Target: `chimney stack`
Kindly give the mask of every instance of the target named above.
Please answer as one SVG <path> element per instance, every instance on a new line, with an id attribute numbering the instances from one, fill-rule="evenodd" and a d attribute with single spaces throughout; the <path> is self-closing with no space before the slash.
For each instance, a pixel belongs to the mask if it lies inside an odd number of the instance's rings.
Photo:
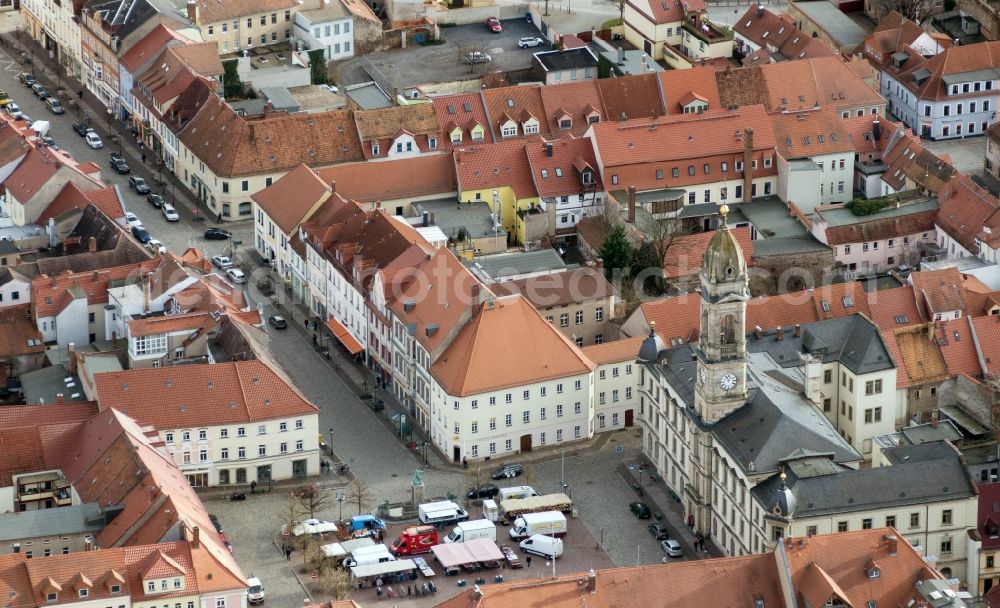
<path id="1" fill-rule="evenodd" d="M 198 526 L 194 526 L 192 530 L 192 537 L 190 543 L 193 548 L 199 548 L 200 538 L 200 531 Z"/>
<path id="2" fill-rule="evenodd" d="M 636 207 L 636 186 L 629 186 L 628 191 L 628 223 L 633 224 L 635 223 Z"/>
<path id="3" fill-rule="evenodd" d="M 753 166 L 753 128 L 745 128 L 743 163 L 743 193 L 742 202 L 748 202 L 752 200 Z"/>
<path id="4" fill-rule="evenodd" d="M 622 66 L 625 64 L 625 52 L 622 47 L 618 47 L 617 52 L 617 65 Z"/>
<path id="5" fill-rule="evenodd" d="M 931 414 L 931 422 L 932 426 L 936 428 L 937 427 L 939 426 L 939 415 L 938 411 L 932 411 Z"/>
<path id="6" fill-rule="evenodd" d="M 471 300 L 470 304 L 472 308 L 472 314 L 474 315 L 478 313 L 481 296 L 481 287 L 478 282 L 474 282 L 471 287 Z"/>
<path id="7" fill-rule="evenodd" d="M 762 326 L 757 325 L 754 329 L 754 333 L 757 340 L 761 340 L 763 337 L 763 331 L 761 327 Z"/>
<path id="8" fill-rule="evenodd" d="M 794 332 L 793 336 L 797 338 L 801 336 L 801 329 L 800 324 L 795 324 L 794 328 Z"/>
<path id="9" fill-rule="evenodd" d="M 596 578 L 596 574 L 594 570 L 590 569 L 587 574 L 587 589 L 589 593 L 596 593 L 597 587 Z"/>
<path id="10" fill-rule="evenodd" d="M 784 335 L 784 329 L 780 326 L 778 326 L 776 330 L 776 337 L 777 341 L 783 341 L 785 336 Z"/>
<path id="11" fill-rule="evenodd" d="M 62 404 L 65 402 L 64 399 L 64 394 L 62 393 L 57 393 L 56 396 L 56 403 L 58 404 Z"/>
<path id="12" fill-rule="evenodd" d="M 331 193 L 336 193 L 336 181 L 334 180 L 335 181 L 331 181 L 330 184 Z"/>
<path id="13" fill-rule="evenodd" d="M 88 253 L 97 253 L 97 242 L 95 237 L 92 236 L 88 238 Z"/>
<path id="14" fill-rule="evenodd" d="M 550 142 L 546 142 L 545 145 L 544 143 L 545 147 L 546 156 L 550 158 L 553 157 L 554 151 L 554 145 Z"/>
<path id="15" fill-rule="evenodd" d="M 71 374 L 75 374 L 77 371 L 77 364 L 75 348 L 75 343 L 71 342 L 67 344 L 67 355 L 68 369 Z"/>
<path id="16" fill-rule="evenodd" d="M 150 288 L 151 277 L 146 276 L 143 280 L 143 307 L 143 313 L 147 313 L 150 312 L 151 304 L 151 286 Z"/>
<path id="17" fill-rule="evenodd" d="M 888 551 L 890 556 L 896 556 L 898 553 L 898 537 L 894 534 L 886 534 L 884 538 L 887 544 Z"/>

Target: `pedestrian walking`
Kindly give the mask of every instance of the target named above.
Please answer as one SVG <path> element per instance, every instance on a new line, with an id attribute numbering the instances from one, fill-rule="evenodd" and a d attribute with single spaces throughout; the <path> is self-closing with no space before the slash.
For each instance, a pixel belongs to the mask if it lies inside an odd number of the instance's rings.
<path id="1" fill-rule="evenodd" d="M 251 481 L 250 485 L 251 493 L 255 493 L 255 491 L 257 484 L 255 480 L 253 481 Z"/>
<path id="2" fill-rule="evenodd" d="M 219 223 L 221 224 L 222 219 L 222 215 L 221 210 L 217 215 L 217 223 Z"/>
<path id="3" fill-rule="evenodd" d="M 382 587 L 383 583 L 383 579 L 380 577 L 378 577 L 375 582 L 376 586 L 378 587 Z"/>
<path id="4" fill-rule="evenodd" d="M 290 561 L 290 557 L 292 553 L 292 549 L 291 548 L 286 546 L 285 551 L 286 561 Z"/>
<path id="5" fill-rule="evenodd" d="M 526 567 L 529 567 L 530 569 L 532 557 L 529 555 L 527 556 L 526 557 Z"/>
<path id="6" fill-rule="evenodd" d="M 145 152 L 142 152 L 141 155 L 141 161 L 144 165 L 146 162 L 147 157 Z"/>

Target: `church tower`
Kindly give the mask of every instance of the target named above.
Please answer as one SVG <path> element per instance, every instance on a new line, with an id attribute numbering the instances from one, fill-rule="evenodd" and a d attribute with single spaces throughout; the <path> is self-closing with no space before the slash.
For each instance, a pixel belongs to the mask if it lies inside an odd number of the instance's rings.
<path id="1" fill-rule="evenodd" d="M 747 395 L 746 378 L 746 304 L 749 297 L 747 267 L 741 248 L 727 223 L 728 205 L 722 205 L 719 210 L 722 223 L 711 239 L 703 257 L 700 275 L 700 330 L 695 397 L 695 409 L 703 422 L 712 425 L 745 404 Z"/>

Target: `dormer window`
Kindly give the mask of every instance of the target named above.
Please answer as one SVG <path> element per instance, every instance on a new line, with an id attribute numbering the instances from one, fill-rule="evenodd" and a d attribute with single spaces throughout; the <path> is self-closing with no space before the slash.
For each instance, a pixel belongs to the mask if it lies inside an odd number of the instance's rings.
<path id="1" fill-rule="evenodd" d="M 588 116 L 587 119 L 588 124 L 595 124 L 600 122 L 600 115 L 595 113 Z"/>
<path id="2" fill-rule="evenodd" d="M 116 584 L 111 586 L 110 590 L 112 594 L 116 594 L 121 592 L 121 586 Z"/>
<path id="3" fill-rule="evenodd" d="M 53 602 L 57 601 L 57 593 L 53 592 L 50 592 L 46 594 L 46 601 L 49 602 Z"/>
<path id="4" fill-rule="evenodd" d="M 871 567 L 868 571 L 868 577 L 871 579 L 876 579 L 880 578 L 881 573 L 879 567 Z"/>
<path id="5" fill-rule="evenodd" d="M 78 594 L 80 598 L 84 598 L 88 597 L 89 593 L 89 590 L 85 588 L 81 588 L 83 589 L 79 589 Z"/>
<path id="6" fill-rule="evenodd" d="M 147 584 L 147 591 L 150 592 L 155 592 L 156 588 L 155 581 L 148 581 Z"/>
<path id="7" fill-rule="evenodd" d="M 378 156 L 380 153 L 380 148 L 378 144 L 372 144 L 371 148 L 373 157 L 374 156 Z"/>
<path id="8" fill-rule="evenodd" d="M 463 138 L 463 134 L 461 130 L 457 129 L 451 132 L 450 139 L 451 143 L 457 143 L 461 142 Z"/>
<path id="9" fill-rule="evenodd" d="M 572 126 L 572 120 L 569 118 L 564 118 L 560 120 L 559 125 L 560 129 L 570 129 Z"/>
<path id="10" fill-rule="evenodd" d="M 181 589 L 182 587 L 182 580 L 179 578 L 175 578 L 173 581 L 173 588 L 176 589 Z"/>

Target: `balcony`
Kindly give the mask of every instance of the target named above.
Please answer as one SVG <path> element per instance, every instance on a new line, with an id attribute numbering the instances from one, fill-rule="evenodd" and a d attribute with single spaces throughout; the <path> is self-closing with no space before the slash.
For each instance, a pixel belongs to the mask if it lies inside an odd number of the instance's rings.
<path id="1" fill-rule="evenodd" d="M 706 44 L 714 44 L 733 40 L 733 35 L 731 31 L 720 27 L 708 20 L 703 18 L 699 18 L 686 21 L 681 25 L 682 29 Z"/>

